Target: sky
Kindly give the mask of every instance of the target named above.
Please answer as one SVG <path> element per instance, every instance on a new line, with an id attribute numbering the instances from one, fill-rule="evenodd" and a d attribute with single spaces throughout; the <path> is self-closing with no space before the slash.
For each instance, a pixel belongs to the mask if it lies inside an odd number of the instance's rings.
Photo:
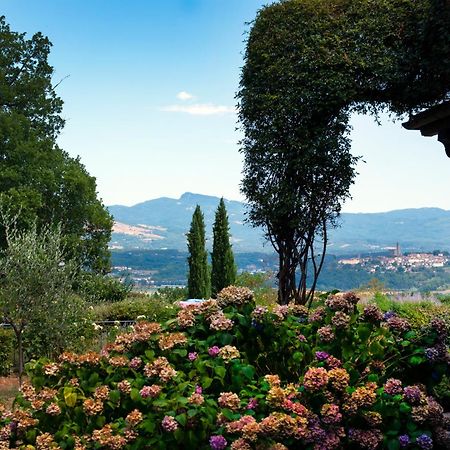
<path id="1" fill-rule="evenodd" d="M 239 189 L 242 167 L 242 156 L 239 152 L 235 94 L 238 87 L 245 46 L 245 35 L 259 8 L 268 2 L 253 0 L 0 0 L 0 10 L 13 30 L 32 34 L 39 31 L 48 36 L 53 45 L 49 62 L 55 67 L 54 82 L 63 80 L 56 91 L 64 101 L 65 127 L 58 142 L 71 156 L 78 156 L 91 175 L 96 176 L 99 195 L 106 205 L 118 204 L 129 205 L 160 197 L 178 198 L 185 191 L 244 201 Z M 436 207 L 450 209 L 450 159 L 446 157 L 443 146 L 434 138 L 424 138 L 417 132 L 404 130 L 400 123 L 383 118 L 381 127 L 371 117 L 355 116 L 352 120 L 352 153 L 362 157 L 357 169 L 359 173 L 351 190 L 352 199 L 344 203 L 343 212 L 377 212 L 403 208 Z"/>

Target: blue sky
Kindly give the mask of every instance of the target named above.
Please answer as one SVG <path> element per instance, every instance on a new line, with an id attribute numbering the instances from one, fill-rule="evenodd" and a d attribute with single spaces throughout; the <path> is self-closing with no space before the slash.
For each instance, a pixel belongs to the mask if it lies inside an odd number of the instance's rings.
<path id="1" fill-rule="evenodd" d="M 237 90 L 247 24 L 265 2 L 257 0 L 20 0 L 0 0 L 1 14 L 5 15 L 13 30 L 30 33 L 41 31 L 54 43 L 50 59 L 55 69 L 55 83 L 67 76 L 57 90 L 65 102 L 64 115 L 68 123 L 59 139 L 60 145 L 73 156 L 79 156 L 91 174 L 97 178 L 99 194 L 106 204 L 133 204 L 161 196 L 178 197 L 185 191 L 242 199 L 239 189 L 243 159 L 238 151 L 234 95 Z M 445 155 L 443 147 L 435 138 L 422 138 L 419 133 L 403 130 L 399 122 L 393 123 L 386 119 L 380 128 L 370 117 L 353 117 L 353 153 L 363 157 L 352 193 L 353 198 L 344 205 L 344 212 L 373 212 L 412 207 L 433 206 L 450 209 L 450 160 Z"/>

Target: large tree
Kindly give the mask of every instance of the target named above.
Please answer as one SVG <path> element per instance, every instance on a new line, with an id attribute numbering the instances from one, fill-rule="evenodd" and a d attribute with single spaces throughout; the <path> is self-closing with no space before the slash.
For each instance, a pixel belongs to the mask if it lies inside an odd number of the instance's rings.
<path id="1" fill-rule="evenodd" d="M 225 203 L 222 197 L 215 214 L 215 220 L 213 226 L 213 246 L 211 256 L 211 287 L 213 298 L 224 288 L 233 284 L 236 279 L 236 267 L 232 247 L 230 242 L 229 223 Z"/>
<path id="2" fill-rule="evenodd" d="M 11 31 L 4 18 L 0 16 L 0 192 L 2 204 L 19 217 L 18 224 L 24 230 L 37 223 L 39 227 L 55 222 L 61 223 L 62 231 L 69 256 L 76 256 L 86 269 L 102 273 L 109 270 L 110 257 L 107 245 L 111 236 L 112 219 L 97 195 L 95 178 L 91 177 L 78 159 L 72 158 L 56 145 L 56 139 L 64 124 L 61 114 L 63 102 L 56 93 L 52 78 L 54 69 L 48 63 L 51 42 L 39 32 L 29 39 L 23 34 Z M 3 248 L 6 244 L 5 229 L 0 229 L 0 243 Z"/>
<path id="3" fill-rule="evenodd" d="M 349 117 L 353 111 L 377 114 L 386 108 L 398 116 L 438 102 L 448 96 L 450 81 L 450 17 L 448 0 L 377 0 L 369 2 L 361 0 L 331 2 L 327 0 L 288 0 L 275 3 L 261 9 L 252 25 L 248 40 L 238 96 L 240 121 L 245 134 L 242 143 L 244 166 L 242 190 L 249 202 L 248 218 L 253 225 L 262 226 L 279 256 L 279 302 L 284 303 L 290 300 L 305 303 L 312 298 L 325 253 L 329 228 L 336 225 L 343 201 L 349 196 L 349 189 L 354 180 L 356 158 L 350 154 Z M 308 279 L 308 268 L 313 275 Z"/>
<path id="4" fill-rule="evenodd" d="M 189 272 L 188 275 L 188 294 L 189 298 L 193 298 L 204 299 L 209 298 L 211 292 L 210 283 L 210 276 L 207 258 L 207 253 L 205 245 L 205 230 L 204 217 L 199 205 L 197 205 L 193 215 L 189 233 L 187 235 L 187 242 L 189 254 L 188 259 Z"/>

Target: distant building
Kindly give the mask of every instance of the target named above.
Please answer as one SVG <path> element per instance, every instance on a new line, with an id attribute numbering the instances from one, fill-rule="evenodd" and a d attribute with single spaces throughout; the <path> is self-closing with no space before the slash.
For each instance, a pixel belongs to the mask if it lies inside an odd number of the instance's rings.
<path id="1" fill-rule="evenodd" d="M 338 261 L 340 263 L 338 264 L 349 265 L 356 265 L 361 263 L 361 260 L 358 258 L 352 258 L 348 259 L 342 259 Z"/>

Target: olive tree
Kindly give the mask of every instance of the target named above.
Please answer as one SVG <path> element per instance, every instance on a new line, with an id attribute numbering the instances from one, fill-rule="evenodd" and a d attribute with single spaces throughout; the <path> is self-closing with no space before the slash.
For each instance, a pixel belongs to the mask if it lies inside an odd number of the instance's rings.
<path id="1" fill-rule="evenodd" d="M 39 354 L 32 356 L 53 355 L 75 343 L 71 340 L 79 338 L 86 327 L 87 314 L 84 302 L 72 293 L 73 278 L 77 272 L 77 264 L 66 257 L 61 229 L 45 227 L 38 231 L 36 224 L 27 230 L 16 229 L 13 221 L 4 223 L 8 245 L 0 257 L 0 310 L 4 321 L 12 327 L 16 338 L 19 360 L 19 376 L 23 375 L 25 355 L 32 346 L 39 349 Z"/>

